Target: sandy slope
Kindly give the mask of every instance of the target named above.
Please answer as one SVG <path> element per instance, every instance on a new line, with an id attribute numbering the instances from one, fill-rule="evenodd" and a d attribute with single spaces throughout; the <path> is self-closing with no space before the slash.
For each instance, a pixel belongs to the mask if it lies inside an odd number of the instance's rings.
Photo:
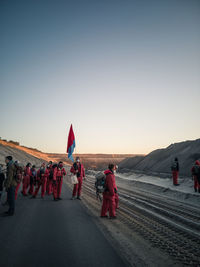
<path id="1" fill-rule="evenodd" d="M 46 154 L 36 150 L 21 146 L 17 145 L 7 142 L 0 140 L 0 163 L 1 163 L 5 164 L 4 159 L 5 161 L 5 156 L 12 155 L 14 160 L 17 160 L 24 164 L 25 164 L 28 162 L 30 162 L 37 165 L 41 163 L 41 161 L 45 161 L 46 162 L 50 160 L 50 156 L 49 158 Z"/>
<path id="2" fill-rule="evenodd" d="M 46 162 L 52 160 L 50 161 L 56 162 L 63 161 L 65 165 L 71 165 L 72 162 L 67 158 L 67 154 L 49 153 L 45 153 L 40 151 L 36 149 L 26 147 L 15 144 L 10 142 L 6 142 L 2 140 L 0 140 L 0 163 L 4 163 L 4 160 L 5 156 L 9 155 L 13 156 L 15 160 L 18 160 L 24 164 L 26 164 L 28 161 L 37 165 L 38 163 L 38 158 L 40 163 L 41 159 L 42 160 Z M 77 155 L 81 158 L 81 162 L 83 163 L 86 168 L 100 169 L 104 169 L 107 167 L 108 163 L 118 164 L 126 158 L 135 156 L 132 154 L 74 154 L 74 159 Z"/>
<path id="3" fill-rule="evenodd" d="M 191 168 L 196 160 L 200 159 L 200 139 L 196 139 L 198 140 L 188 141 L 172 144 L 166 148 L 153 151 L 144 157 L 141 157 L 125 159 L 119 166 L 121 170 L 123 169 L 136 170 L 148 174 L 157 173 L 163 176 L 163 177 L 171 172 L 170 168 L 173 160 L 176 157 L 178 157 L 180 166 L 180 174 L 183 176 L 189 176 Z"/>

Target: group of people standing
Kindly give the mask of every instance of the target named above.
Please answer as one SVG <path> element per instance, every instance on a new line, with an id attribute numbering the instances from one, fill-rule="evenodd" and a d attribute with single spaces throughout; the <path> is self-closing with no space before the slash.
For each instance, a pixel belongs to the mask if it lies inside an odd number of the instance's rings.
<path id="1" fill-rule="evenodd" d="M 3 183 L 7 193 L 7 201 L 10 209 L 5 213 L 8 215 L 13 215 L 15 210 L 15 201 L 17 197 L 19 189 L 22 183 L 22 190 L 21 192 L 23 196 L 31 195 L 31 198 L 36 198 L 40 189 L 41 189 L 41 198 L 44 198 L 45 194 L 49 195 L 53 195 L 53 200 L 57 201 L 61 200 L 61 194 L 63 181 L 63 177 L 66 175 L 66 171 L 61 160 L 58 164 L 54 164 L 50 160 L 48 164 L 42 163 L 40 167 L 36 170 L 36 166 L 28 163 L 24 169 L 17 161 L 13 162 L 12 156 L 6 156 L 5 161 L 7 166 L 6 173 L 6 180 L 4 181 L 3 173 L 0 169 L 0 192 L 3 188 Z M 118 207 L 119 198 L 116 185 L 115 174 L 117 166 L 113 164 L 109 164 L 108 169 L 104 172 L 105 180 L 103 194 L 103 199 L 101 211 L 101 217 L 108 217 L 107 213 L 109 212 L 109 216 L 112 220 L 116 218 L 116 210 Z M 83 179 L 85 179 L 85 170 L 83 165 L 80 161 L 80 157 L 76 157 L 76 161 L 73 164 L 70 170 L 71 173 L 76 176 L 77 180 L 73 188 L 71 200 L 77 199 L 81 201 L 81 195 Z M 200 162 L 197 160 L 191 170 L 192 175 L 194 182 L 194 191 L 200 193 Z M 174 186 L 178 186 L 179 166 L 178 158 L 175 158 L 171 167 Z"/>
<path id="2" fill-rule="evenodd" d="M 200 161 L 198 160 L 197 159 L 191 169 L 191 172 L 192 178 L 194 182 L 194 191 L 200 193 Z M 176 157 L 173 162 L 171 166 L 172 175 L 173 181 L 173 185 L 175 186 L 179 186 L 178 180 L 179 174 L 179 162 L 177 157 Z"/>
<path id="3" fill-rule="evenodd" d="M 29 194 L 32 198 L 36 198 L 41 188 L 41 198 L 44 198 L 45 194 L 49 195 L 53 195 L 53 200 L 57 201 L 61 200 L 61 194 L 63 181 L 63 177 L 67 174 L 62 161 L 58 163 L 54 164 L 50 160 L 47 165 L 43 162 L 37 170 L 35 165 L 31 165 L 31 163 L 27 163 L 26 167 L 24 168 L 20 165 L 18 161 L 13 161 L 12 155 L 5 158 L 6 166 L 6 180 L 2 171 L 0 171 L 1 174 L 0 179 L 0 191 L 2 191 L 4 186 L 7 193 L 7 202 L 9 206 L 9 210 L 5 214 L 10 216 L 14 215 L 15 209 L 15 201 L 17 198 L 19 189 L 22 184 L 22 188 L 21 193 L 26 198 Z M 85 180 L 85 170 L 83 166 L 80 162 L 80 158 L 78 156 L 75 163 L 72 166 L 70 170 L 71 173 L 77 176 L 77 182 L 74 186 L 71 199 L 75 199 L 77 195 L 77 199 L 81 200 L 81 194 L 83 177 Z"/>
<path id="4" fill-rule="evenodd" d="M 31 162 L 27 164 L 24 170 L 19 166 L 19 168 L 17 161 L 15 164 L 17 173 L 16 174 L 17 185 L 15 191 L 15 200 L 17 197 L 18 191 L 21 183 L 22 181 L 22 190 L 21 192 L 23 196 L 26 196 L 31 195 L 33 199 L 34 197 L 35 199 L 38 194 L 38 193 L 41 188 L 41 198 L 44 198 L 45 194 L 45 193 L 49 195 L 53 194 L 53 198 L 55 202 L 56 201 L 61 200 L 61 193 L 63 181 L 63 176 L 65 176 L 66 172 L 63 166 L 63 162 L 60 161 L 58 164 L 53 164 L 51 160 L 46 166 L 43 162 L 38 170 L 37 171 L 35 165 L 31 166 Z"/>

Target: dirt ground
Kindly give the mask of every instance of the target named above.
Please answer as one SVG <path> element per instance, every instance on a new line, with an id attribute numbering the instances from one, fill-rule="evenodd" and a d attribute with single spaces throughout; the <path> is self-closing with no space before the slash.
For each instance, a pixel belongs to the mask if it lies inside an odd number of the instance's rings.
<path id="1" fill-rule="evenodd" d="M 92 214 L 98 226 L 109 241 L 118 252 L 121 255 L 130 263 L 130 266 L 181 266 L 180 264 L 157 248 L 152 246 L 152 244 L 139 235 L 130 228 L 122 218 L 118 218 L 117 220 L 112 220 L 108 219 L 100 218 L 101 202 L 97 200 L 95 195 L 88 195 L 83 186 L 82 200 L 84 204 Z M 125 187 L 130 189 L 130 183 L 119 178 L 117 181 L 118 185 Z M 72 186 L 70 181 L 70 177 L 67 177 L 65 181 L 68 186 L 72 189 Z M 84 183 L 87 184 L 87 182 Z"/>

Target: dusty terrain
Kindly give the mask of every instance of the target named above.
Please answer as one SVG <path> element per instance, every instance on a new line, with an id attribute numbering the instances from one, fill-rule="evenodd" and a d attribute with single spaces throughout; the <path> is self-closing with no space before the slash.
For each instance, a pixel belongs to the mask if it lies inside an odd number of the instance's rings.
<path id="1" fill-rule="evenodd" d="M 171 171 L 170 167 L 175 157 L 178 157 L 180 166 L 180 175 L 185 176 L 189 176 L 191 168 L 196 160 L 200 159 L 200 139 L 192 141 L 188 141 L 172 144 L 166 148 L 160 149 L 155 150 L 145 156 L 135 157 L 126 159 L 119 164 L 120 170 L 123 171 L 132 170 L 141 172 L 150 175 L 154 174 L 158 174 L 158 176 L 167 177 Z"/>
<path id="2" fill-rule="evenodd" d="M 200 213 L 199 209 L 200 201 L 200 194 L 193 192 L 192 184 L 191 180 L 186 181 L 181 180 L 181 185 L 179 189 L 171 187 L 168 180 L 164 179 L 160 179 L 159 183 L 155 182 L 149 177 L 150 184 L 147 176 L 140 175 L 132 173 L 128 175 L 118 174 L 116 178 L 117 182 L 120 199 L 120 205 L 117 213 L 118 219 L 114 221 L 112 220 L 99 218 L 101 208 L 101 204 L 100 200 L 96 198 L 94 187 L 94 171 L 87 171 L 87 179 L 84 183 L 83 196 L 83 201 L 93 215 L 102 231 L 109 239 L 117 250 L 129 261 L 131 266 L 199 266 L 200 260 L 199 254 L 200 236 Z M 71 187 L 70 178 L 68 177 L 65 182 Z"/>
<path id="3" fill-rule="evenodd" d="M 96 171 L 86 168 L 86 180 L 83 186 L 83 192 L 82 201 L 101 231 L 107 239 L 122 257 L 132 266 L 200 266 L 199 250 L 200 242 L 200 213 L 199 209 L 200 201 L 200 193 L 193 193 L 193 182 L 190 176 L 178 179 L 181 186 L 174 188 L 172 184 L 171 176 L 166 174 L 164 179 L 160 177 L 152 175 L 151 176 L 131 171 L 123 173 L 118 173 L 116 177 L 120 200 L 120 205 L 117 211 L 117 220 L 112 220 L 99 218 L 101 207 L 101 202 L 96 196 L 94 185 Z M 30 162 L 39 166 L 41 162 L 50 160 L 57 161 L 64 159 L 58 154 L 49 154 L 43 153 L 37 150 L 18 146 L 18 145 L 0 141 L 0 163 L 4 163 L 4 157 L 11 154 L 15 159 L 19 160 L 24 164 Z M 69 167 L 68 162 L 64 160 L 68 175 L 65 179 L 67 186 L 72 189 L 69 172 Z M 115 158 L 110 156 L 106 158 L 105 155 L 97 155 L 98 161 L 104 164 L 109 160 Z M 85 165 L 89 167 L 90 155 L 85 155 Z M 117 160 L 122 159 L 118 154 Z M 135 158 L 135 161 L 142 159 Z"/>

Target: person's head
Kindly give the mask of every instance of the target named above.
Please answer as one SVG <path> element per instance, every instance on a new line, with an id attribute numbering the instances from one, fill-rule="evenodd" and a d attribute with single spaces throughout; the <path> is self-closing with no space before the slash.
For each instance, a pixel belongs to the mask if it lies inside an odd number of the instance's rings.
<path id="1" fill-rule="evenodd" d="M 31 163 L 27 163 L 26 167 L 31 167 Z"/>
<path id="2" fill-rule="evenodd" d="M 16 160 L 14 163 L 16 166 L 19 166 L 19 161 Z"/>
<path id="3" fill-rule="evenodd" d="M 31 167 L 34 169 L 37 167 L 34 165 Z"/>
<path id="4" fill-rule="evenodd" d="M 63 162 L 61 160 L 58 164 L 58 167 L 61 168 L 63 167 Z"/>
<path id="5" fill-rule="evenodd" d="M 116 171 L 118 168 L 118 166 L 113 164 L 109 164 L 108 167 L 108 169 L 114 173 L 116 173 Z"/>
<path id="6" fill-rule="evenodd" d="M 57 167 L 57 164 L 55 162 L 52 166 L 53 169 Z"/>
<path id="7" fill-rule="evenodd" d="M 7 165 L 11 160 L 12 162 L 12 156 L 7 156 L 6 158 L 5 156 L 5 161 Z"/>
<path id="8" fill-rule="evenodd" d="M 48 165 L 52 165 L 52 161 L 50 161 L 49 160 Z"/>
<path id="9" fill-rule="evenodd" d="M 109 170 L 113 172 L 114 172 L 115 165 L 113 164 L 109 164 L 108 167 Z"/>
<path id="10" fill-rule="evenodd" d="M 79 163 L 80 161 L 80 157 L 76 157 L 76 162 Z"/>
<path id="11" fill-rule="evenodd" d="M 174 160 L 178 162 L 178 158 L 176 156 Z"/>
<path id="12" fill-rule="evenodd" d="M 41 166 L 41 168 L 45 168 L 45 163 L 43 162 Z"/>
<path id="13" fill-rule="evenodd" d="M 195 161 L 195 165 L 196 165 L 200 166 L 200 161 L 198 160 Z"/>

